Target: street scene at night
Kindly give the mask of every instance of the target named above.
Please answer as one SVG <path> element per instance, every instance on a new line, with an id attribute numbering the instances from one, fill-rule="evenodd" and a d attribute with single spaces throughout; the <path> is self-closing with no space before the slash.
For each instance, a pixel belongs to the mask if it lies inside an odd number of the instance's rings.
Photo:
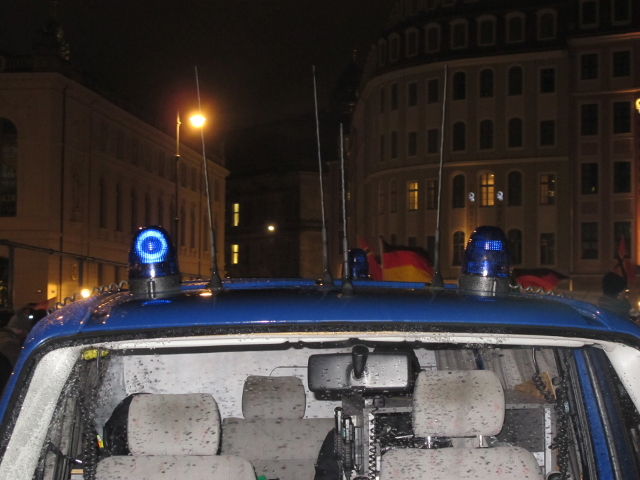
<path id="1" fill-rule="evenodd" d="M 0 480 L 206 480 L 640 479 L 640 60 L 640 4 L 631 0 L 379 0 L 154 2 L 81 2 L 77 0 L 8 0 L 0 9 Z"/>

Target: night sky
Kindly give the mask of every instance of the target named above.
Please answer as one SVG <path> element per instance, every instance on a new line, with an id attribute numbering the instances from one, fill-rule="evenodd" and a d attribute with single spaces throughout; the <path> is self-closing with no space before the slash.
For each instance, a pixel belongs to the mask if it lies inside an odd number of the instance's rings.
<path id="1" fill-rule="evenodd" d="M 371 45 L 385 26 L 393 5 L 393 0 L 157 0 L 153 2 L 146 0 L 59 0 L 56 14 L 70 46 L 71 61 L 77 69 L 91 76 L 97 83 L 157 115 L 161 125 L 174 125 L 176 110 L 186 111 L 197 106 L 194 66 L 198 67 L 203 108 L 209 115 L 217 132 L 258 124 L 292 115 L 313 111 L 313 88 L 312 65 L 316 66 L 320 105 L 326 104 L 334 82 L 349 61 L 355 48 L 359 64 L 363 63 Z M 52 2 L 47 0 L 3 0 L 0 4 L 0 49 L 12 54 L 30 53 L 38 29 L 52 14 Z"/>

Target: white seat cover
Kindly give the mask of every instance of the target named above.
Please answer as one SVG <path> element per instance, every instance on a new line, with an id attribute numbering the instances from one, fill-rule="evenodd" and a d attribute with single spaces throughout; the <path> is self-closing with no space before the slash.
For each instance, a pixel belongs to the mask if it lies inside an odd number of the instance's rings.
<path id="1" fill-rule="evenodd" d="M 494 448 L 467 448 L 417 449 L 398 449 L 387 452 L 383 457 L 381 468 L 381 480 L 464 480 L 468 479 L 479 480 L 540 480 L 544 478 L 535 458 L 531 453 L 520 447 L 498 447 Z"/>
<path id="2" fill-rule="evenodd" d="M 220 441 L 221 425 L 217 404 L 210 394 L 157 394 L 141 395 L 134 397 L 129 408 L 127 432 L 131 456 L 115 456 L 104 459 L 97 465 L 96 480 L 180 480 L 184 479 L 195 480 L 255 480 L 255 473 L 253 467 L 246 459 L 228 455 L 216 455 Z"/>

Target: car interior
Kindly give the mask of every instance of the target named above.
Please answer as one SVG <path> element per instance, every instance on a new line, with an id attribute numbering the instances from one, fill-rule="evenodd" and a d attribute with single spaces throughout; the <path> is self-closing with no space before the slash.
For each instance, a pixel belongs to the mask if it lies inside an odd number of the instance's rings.
<path id="1" fill-rule="evenodd" d="M 585 392 L 572 352 L 579 350 L 599 361 L 607 359 L 594 347 L 570 348 L 378 341 L 361 338 L 330 342 L 288 342 L 268 344 L 199 346 L 191 348 L 98 348 L 93 360 L 80 359 L 60 399 L 35 478 L 70 479 L 73 471 L 98 480 L 172 478 L 298 480 L 351 479 L 488 479 L 561 478 L 567 471 L 577 479 L 591 468 L 589 435 L 584 425 L 586 408 L 582 400 Z M 618 382 L 613 387 L 621 394 L 616 403 L 627 428 L 631 461 L 636 463 L 638 414 Z"/>

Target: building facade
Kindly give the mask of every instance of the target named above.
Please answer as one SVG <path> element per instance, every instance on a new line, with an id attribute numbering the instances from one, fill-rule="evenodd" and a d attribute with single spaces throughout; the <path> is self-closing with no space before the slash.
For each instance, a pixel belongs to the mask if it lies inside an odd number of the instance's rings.
<path id="1" fill-rule="evenodd" d="M 18 58 L 0 55 L 0 239 L 19 244 L 16 248 L 0 247 L 0 269 L 3 291 L 3 307 L 21 306 L 27 303 L 49 301 L 49 306 L 86 288 L 119 282 L 127 278 L 126 265 L 132 232 L 141 226 L 161 225 L 173 233 L 178 248 L 181 271 L 187 276 L 208 276 L 210 272 L 209 225 L 204 183 L 202 154 L 180 145 L 179 173 L 176 172 L 176 140 L 121 108 L 67 74 L 65 60 L 55 56 Z M 226 171 L 221 158 L 208 159 L 212 207 L 221 271 L 224 264 L 224 208 Z M 177 232 L 176 227 L 176 191 L 178 191 Z"/>
<path id="2" fill-rule="evenodd" d="M 582 0 L 551 2 L 484 0 L 398 1 L 389 27 L 372 48 L 365 70 L 351 127 L 349 162 L 350 219 L 352 244 L 359 235 L 375 247 L 379 235 L 392 244 L 425 247 L 433 257 L 439 190 L 441 186 L 440 258 L 444 278 L 457 278 L 466 241 L 478 225 L 497 225 L 508 235 L 514 268 L 548 267 L 571 277 L 560 286 L 581 290 L 599 290 L 601 276 L 612 268 L 621 237 L 634 261 L 640 252 L 637 212 L 639 184 L 636 98 L 640 97 L 640 4 L 627 0 Z M 438 185 L 440 154 L 443 158 L 442 186 Z"/>

